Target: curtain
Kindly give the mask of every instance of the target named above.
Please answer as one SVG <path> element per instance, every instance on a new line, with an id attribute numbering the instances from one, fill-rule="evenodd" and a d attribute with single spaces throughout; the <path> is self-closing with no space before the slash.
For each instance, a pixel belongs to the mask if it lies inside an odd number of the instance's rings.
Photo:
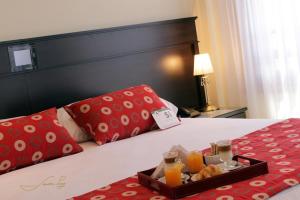
<path id="1" fill-rule="evenodd" d="M 213 16 L 205 18 L 209 31 L 219 31 L 220 37 L 216 38 L 212 32 L 209 38 L 203 38 L 206 42 L 211 44 L 207 50 L 215 56 L 211 56 L 215 67 L 219 73 L 215 74 L 217 91 L 225 91 L 228 95 L 232 95 L 238 98 L 245 97 L 245 99 L 238 102 L 247 104 L 249 111 L 248 113 L 251 118 L 277 118 L 300 117 L 300 11 L 300 1 L 296 0 L 200 0 L 198 3 L 204 7 L 208 16 Z M 225 102 L 225 104 L 233 104 L 240 106 L 239 104 L 220 92 L 219 102 Z M 206 27 L 197 27 L 200 29 Z M 200 34 L 200 41 L 202 41 Z"/>
<path id="2" fill-rule="evenodd" d="M 217 105 L 220 107 L 238 107 L 246 105 L 245 87 L 241 56 L 240 53 L 241 52 L 239 40 L 239 33 L 237 27 L 238 23 L 237 18 L 235 15 L 234 5 L 232 1 L 222 0 L 196 0 L 194 13 L 199 17 L 196 21 L 198 37 L 199 41 L 200 53 L 208 52 L 211 58 L 215 73 L 210 76 L 209 92 L 212 103 Z"/>

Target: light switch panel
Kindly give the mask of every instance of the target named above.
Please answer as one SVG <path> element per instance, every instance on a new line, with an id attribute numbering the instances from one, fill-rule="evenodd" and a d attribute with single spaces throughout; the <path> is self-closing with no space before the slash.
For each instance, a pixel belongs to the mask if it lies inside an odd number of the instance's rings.
<path id="1" fill-rule="evenodd" d="M 23 71 L 32 70 L 35 68 L 33 60 L 35 60 L 33 58 L 34 56 L 32 50 L 32 46 L 28 44 L 23 44 L 25 45 L 17 45 L 8 47 L 8 49 L 10 60 L 11 68 L 11 72 L 18 72 Z"/>
<path id="2" fill-rule="evenodd" d="M 24 49 L 26 50 L 21 50 L 15 51 L 13 52 L 15 61 L 15 64 L 17 67 L 25 65 L 30 65 L 32 64 L 31 55 L 30 49 Z"/>

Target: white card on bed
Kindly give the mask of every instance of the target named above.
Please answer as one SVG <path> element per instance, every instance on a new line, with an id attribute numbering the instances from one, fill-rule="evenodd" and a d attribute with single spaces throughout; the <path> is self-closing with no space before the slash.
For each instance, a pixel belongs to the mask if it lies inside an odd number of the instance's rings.
<path id="1" fill-rule="evenodd" d="M 152 112 L 152 115 L 157 124 L 160 129 L 166 129 L 180 124 L 180 122 L 176 115 L 173 111 L 168 108 L 164 108 Z"/>

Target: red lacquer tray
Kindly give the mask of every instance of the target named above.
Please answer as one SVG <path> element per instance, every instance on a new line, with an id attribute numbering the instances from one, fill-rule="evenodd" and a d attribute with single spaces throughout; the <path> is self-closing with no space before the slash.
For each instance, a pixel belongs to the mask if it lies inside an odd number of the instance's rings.
<path id="1" fill-rule="evenodd" d="M 189 182 L 180 186 L 174 187 L 173 188 L 166 185 L 166 184 L 159 181 L 151 178 L 151 174 L 154 172 L 155 168 L 140 172 L 138 172 L 138 179 L 140 184 L 148 188 L 156 191 L 163 195 L 164 195 L 172 199 L 176 199 L 181 198 L 198 193 L 211 189 L 241 181 L 248 179 L 268 173 L 268 167 L 267 162 L 245 157 L 239 155 L 233 156 L 233 160 L 240 161 L 240 160 L 249 161 L 249 164 L 237 169 L 212 177 L 197 181 L 193 182 Z"/>

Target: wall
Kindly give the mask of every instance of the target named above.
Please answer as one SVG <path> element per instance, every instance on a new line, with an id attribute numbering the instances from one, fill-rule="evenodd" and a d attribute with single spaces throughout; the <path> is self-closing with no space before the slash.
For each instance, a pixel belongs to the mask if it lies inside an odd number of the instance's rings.
<path id="1" fill-rule="evenodd" d="M 193 16 L 193 8 L 194 0 L 52 0 L 48 1 L 38 0 L 0 0 L 1 4 L 0 9 L 0 41 L 42 36 L 62 33 L 79 31 L 103 28 L 149 22 L 186 17 Z"/>

